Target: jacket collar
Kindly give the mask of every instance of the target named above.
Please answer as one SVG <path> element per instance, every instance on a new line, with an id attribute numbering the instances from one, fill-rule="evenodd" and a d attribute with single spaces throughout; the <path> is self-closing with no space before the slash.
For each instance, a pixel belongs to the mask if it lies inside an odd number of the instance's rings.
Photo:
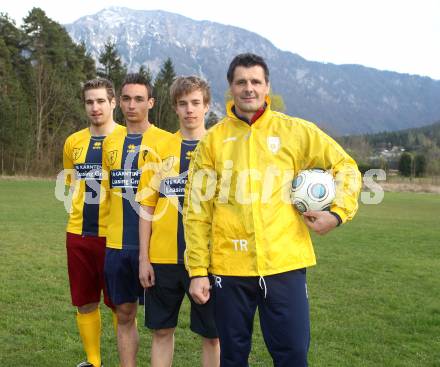
<path id="1" fill-rule="evenodd" d="M 232 100 L 228 101 L 226 105 L 226 111 L 228 118 L 232 119 L 233 120 L 237 123 L 245 125 L 249 127 L 254 126 L 256 127 L 263 124 L 264 126 L 265 121 L 269 120 L 272 114 L 271 105 L 271 101 L 269 96 L 266 96 L 265 100 L 266 102 L 266 107 L 264 113 L 251 125 L 250 125 L 246 122 L 238 118 L 236 114 L 233 111 L 234 101 Z"/>

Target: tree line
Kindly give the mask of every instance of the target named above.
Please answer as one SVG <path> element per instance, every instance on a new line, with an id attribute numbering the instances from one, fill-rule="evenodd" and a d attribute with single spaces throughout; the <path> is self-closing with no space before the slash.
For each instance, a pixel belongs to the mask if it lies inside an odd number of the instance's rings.
<path id="1" fill-rule="evenodd" d="M 424 127 L 407 129 L 398 131 L 384 132 L 354 136 L 345 136 L 337 139 L 357 161 L 362 172 L 372 168 L 379 168 L 387 170 L 391 169 L 398 170 L 402 176 L 411 177 L 419 177 L 429 175 L 440 175 L 440 121 Z"/>
<path id="2" fill-rule="evenodd" d="M 73 132 L 88 126 L 81 95 L 81 84 L 86 80 L 98 77 L 104 77 L 113 81 L 118 92 L 127 70 L 116 50 L 116 45 L 108 40 L 99 56 L 99 67 L 97 68 L 94 60 L 87 52 L 84 44 L 75 44 L 67 32 L 61 25 L 47 17 L 41 8 L 33 8 L 24 19 L 20 27 L 6 14 L 0 13 L 0 170 L 2 175 L 22 174 L 27 175 L 53 175 L 62 167 L 61 153 L 65 138 Z M 156 102 L 149 119 L 158 126 L 171 132 L 178 130 L 178 121 L 172 107 L 169 95 L 169 87 L 176 76 L 172 61 L 169 57 L 163 64 L 154 81 L 151 71 L 142 65 L 138 70 L 152 83 Z M 116 122 L 124 122 L 120 110 L 116 108 L 115 117 Z M 212 113 L 209 117 L 211 125 L 219 119 Z"/>

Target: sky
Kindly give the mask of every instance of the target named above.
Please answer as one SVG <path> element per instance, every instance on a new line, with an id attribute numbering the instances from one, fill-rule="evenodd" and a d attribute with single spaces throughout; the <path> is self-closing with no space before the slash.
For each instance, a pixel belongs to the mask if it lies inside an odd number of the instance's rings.
<path id="1" fill-rule="evenodd" d="M 256 0 L 252 1 L 240 0 L 162 0 L 158 1 L 108 0 L 73 0 L 66 2 L 47 0 L 2 1 L 0 12 L 7 13 L 19 24 L 29 11 L 34 7 L 41 7 L 50 18 L 62 24 L 72 23 L 82 16 L 93 14 L 108 6 L 120 6 L 141 10 L 163 10 L 183 15 L 196 20 L 207 20 L 243 28 L 263 36 L 280 49 L 298 54 L 308 60 L 341 64 L 358 64 L 379 69 L 426 76 L 440 81 L 440 0 Z"/>

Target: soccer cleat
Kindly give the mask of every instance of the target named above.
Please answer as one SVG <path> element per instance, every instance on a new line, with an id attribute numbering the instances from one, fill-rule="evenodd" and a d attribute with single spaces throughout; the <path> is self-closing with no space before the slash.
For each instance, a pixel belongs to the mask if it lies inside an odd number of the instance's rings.
<path id="1" fill-rule="evenodd" d="M 79 363 L 76 367 L 94 367 L 94 365 L 86 361 L 84 362 Z M 103 367 L 103 364 L 101 364 L 101 367 Z"/>

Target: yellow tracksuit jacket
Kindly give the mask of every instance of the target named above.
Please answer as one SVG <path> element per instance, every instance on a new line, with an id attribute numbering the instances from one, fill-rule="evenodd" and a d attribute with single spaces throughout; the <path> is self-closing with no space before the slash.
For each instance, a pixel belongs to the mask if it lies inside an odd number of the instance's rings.
<path id="1" fill-rule="evenodd" d="M 330 210 L 339 215 L 344 223 L 353 217 L 358 207 L 357 200 L 361 185 L 361 176 L 353 159 L 332 139 L 313 124 L 304 120 L 270 110 L 270 99 L 264 113 L 251 126 L 236 117 L 232 110 L 233 102 L 228 103 L 226 117 L 210 130 L 200 142 L 194 153 L 190 169 L 188 182 L 185 190 L 184 223 L 186 245 L 185 264 L 191 277 L 211 274 L 237 276 L 266 276 L 315 265 L 316 260 L 308 230 L 301 217 L 290 202 L 290 189 L 292 180 L 301 169 L 321 168 L 333 171 L 338 191 Z"/>

